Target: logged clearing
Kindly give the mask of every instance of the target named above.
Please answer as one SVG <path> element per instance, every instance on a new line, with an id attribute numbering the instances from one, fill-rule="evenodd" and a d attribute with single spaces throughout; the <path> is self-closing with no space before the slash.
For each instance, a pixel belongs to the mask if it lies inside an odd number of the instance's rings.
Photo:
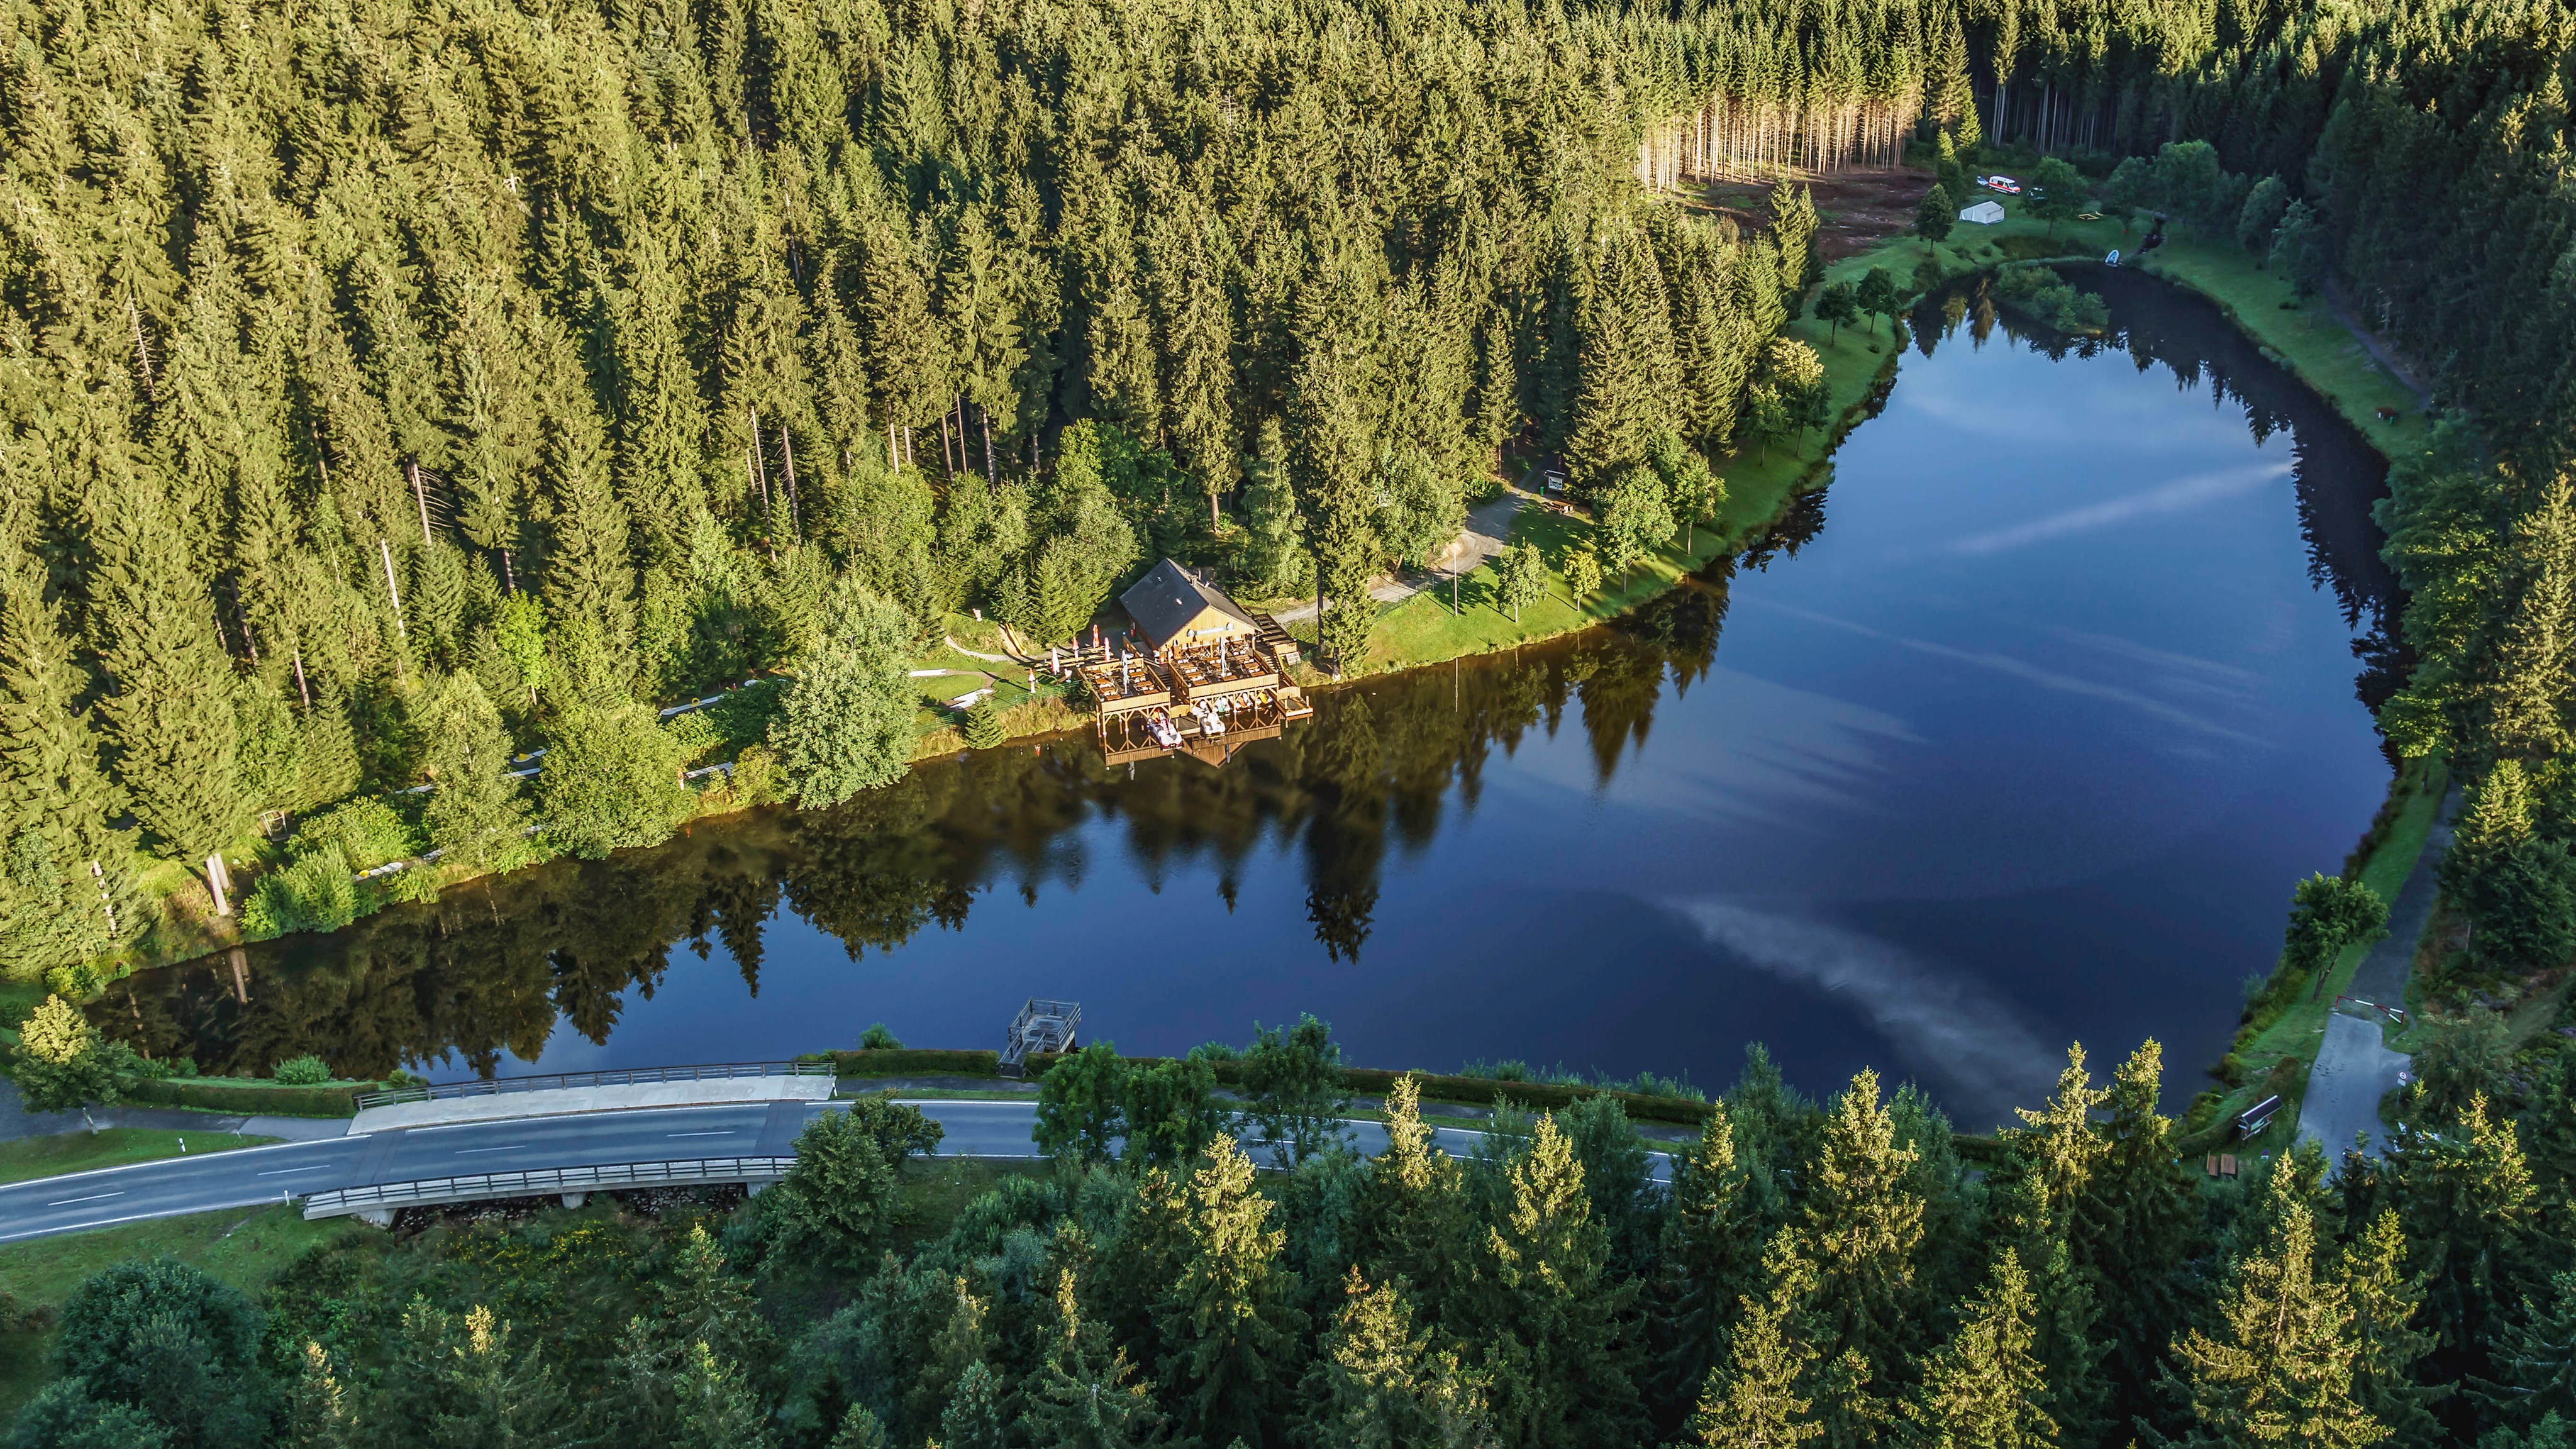
<path id="1" fill-rule="evenodd" d="M 1797 172 L 1790 175 L 1791 184 L 1809 188 L 1818 217 L 1817 246 L 1822 259 L 1829 263 L 1858 253 L 1911 228 L 1916 210 L 1936 178 L 1930 169 L 1899 167 L 1847 170 L 1831 173 Z M 1686 195 L 1686 201 L 1733 218 L 1749 231 L 1769 228 L 1771 182 L 1713 181 Z"/>

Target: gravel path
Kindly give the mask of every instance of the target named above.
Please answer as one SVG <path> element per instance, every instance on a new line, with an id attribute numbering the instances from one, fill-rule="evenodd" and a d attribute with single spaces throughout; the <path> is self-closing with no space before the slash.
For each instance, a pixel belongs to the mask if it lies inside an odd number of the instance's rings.
<path id="1" fill-rule="evenodd" d="M 2389 934 L 2368 952 L 2348 985 L 2345 1000 L 2355 1004 L 2332 1013 L 2303 1098 L 2299 1123 L 2299 1137 L 2317 1139 L 2331 1157 L 2339 1155 L 2359 1134 L 2367 1140 L 2367 1152 L 2376 1156 L 2384 1147 L 2385 1135 L 2378 1107 L 2412 1059 L 2386 1048 L 2376 1006 L 2401 1006 L 2416 946 L 2430 915 L 2438 887 L 2435 876 L 2440 857 L 2451 841 L 2451 818 L 2460 800 L 2456 789 L 2444 801 L 2413 870 L 2390 908 Z"/>

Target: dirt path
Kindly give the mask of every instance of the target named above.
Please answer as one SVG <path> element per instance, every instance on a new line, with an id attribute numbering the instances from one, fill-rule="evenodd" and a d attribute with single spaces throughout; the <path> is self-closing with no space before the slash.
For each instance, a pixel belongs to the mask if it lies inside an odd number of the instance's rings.
<path id="1" fill-rule="evenodd" d="M 2398 381 L 2416 395 L 2420 405 L 2430 408 L 2432 402 L 2431 391 L 2402 358 L 2370 329 L 2348 305 L 2339 288 L 2329 288 L 2325 293 L 2331 312 L 2380 364 Z"/>

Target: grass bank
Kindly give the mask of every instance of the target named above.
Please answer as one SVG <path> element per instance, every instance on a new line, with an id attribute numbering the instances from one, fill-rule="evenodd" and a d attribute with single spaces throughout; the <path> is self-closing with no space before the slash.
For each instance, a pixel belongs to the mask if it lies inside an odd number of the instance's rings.
<path id="1" fill-rule="evenodd" d="M 11 1183 L 189 1155 L 201 1155 L 273 1143 L 283 1139 L 211 1130 L 194 1132 L 154 1129 L 112 1128 L 93 1133 L 78 1132 L 0 1143 L 0 1183 Z"/>

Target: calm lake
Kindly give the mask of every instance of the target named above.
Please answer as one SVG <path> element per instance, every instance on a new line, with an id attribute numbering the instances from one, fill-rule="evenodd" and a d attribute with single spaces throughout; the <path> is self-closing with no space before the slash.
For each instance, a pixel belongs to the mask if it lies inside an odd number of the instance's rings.
<path id="1" fill-rule="evenodd" d="M 1321 696 L 1317 717 L 1215 769 L 1183 757 L 1107 771 L 1087 738 L 943 763 L 832 813 L 765 812 L 604 863 L 563 863 L 313 936 L 137 977 L 92 1008 L 103 1028 L 219 1073 L 314 1049 L 351 1074 L 425 1065 L 433 1076 L 762 1059 L 847 1044 L 877 1020 L 913 1046 L 990 1046 L 1028 995 L 1080 1000 L 1086 1036 L 1160 1054 L 1315 1012 L 1361 1064 L 1449 1069 L 1484 1058 L 1726 1084 L 1748 1042 L 1765 1041 L 1795 1083 L 1825 1092 L 1862 1066 L 1918 1081 L 1977 1129 L 2040 1097 L 2074 1039 L 2103 1061 L 2158 1037 L 2179 1102 L 2233 1031 L 2243 978 L 2270 968 L 2295 879 L 2339 867 L 2381 800 L 2389 772 L 2365 707 L 2392 686 L 2394 594 L 2369 514 L 2385 470 L 2355 434 L 2196 300 L 2132 273 L 2075 273 L 2110 300 L 2117 331 L 2107 344 L 2025 336 L 1968 292 L 1928 302 L 1885 409 L 1846 441 L 1831 477 L 1760 547 L 1616 629 Z"/>

